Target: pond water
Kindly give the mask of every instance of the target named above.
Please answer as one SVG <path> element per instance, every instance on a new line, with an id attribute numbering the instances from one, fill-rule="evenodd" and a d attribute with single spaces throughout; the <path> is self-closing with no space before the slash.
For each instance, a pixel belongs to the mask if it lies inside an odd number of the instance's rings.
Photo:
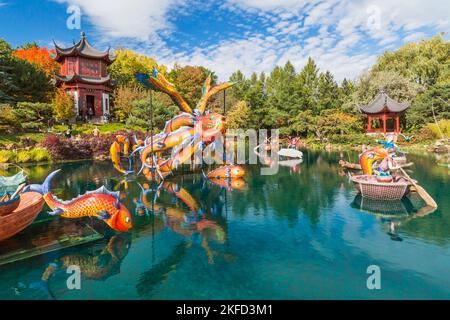
<path id="1" fill-rule="evenodd" d="M 173 178 L 159 190 L 156 202 L 153 187 L 142 178 L 125 180 L 115 172 L 109 162 L 84 162 L 30 167 L 30 182 L 41 183 L 48 173 L 57 168 L 62 168 L 53 192 L 61 198 L 68 199 L 103 185 L 113 190 L 120 190 L 123 201 L 133 215 L 133 229 L 127 234 L 116 234 L 96 219 L 86 218 L 78 221 L 48 216 L 46 207 L 33 225 L 15 237 L 0 244 L 1 249 L 27 242 L 39 247 L 39 232 L 45 232 L 47 237 L 59 237 L 70 227 L 92 226 L 102 235 L 102 239 L 0 266 L 0 299 L 306 299 L 431 299 L 450 298 L 450 200 L 449 196 L 450 170 L 446 167 L 437 166 L 433 155 L 410 155 L 408 160 L 415 162 L 411 174 L 437 201 L 440 209 L 430 214 L 421 214 L 422 203 L 415 194 L 403 201 L 391 202 L 367 201 L 357 196 L 353 186 L 337 164 L 340 154 L 305 151 L 304 162 L 293 167 L 281 167 L 276 175 L 262 176 L 259 166 L 247 166 L 246 185 L 232 191 L 205 181 L 200 174 L 184 174 Z M 367 268 L 372 265 L 379 266 L 381 273 L 381 290 L 367 289 Z M 81 290 L 69 290 L 67 268 L 72 264 L 81 268 Z M 393 220 L 396 230 L 389 229 Z M 354 162 L 357 155 L 348 154 Z"/>

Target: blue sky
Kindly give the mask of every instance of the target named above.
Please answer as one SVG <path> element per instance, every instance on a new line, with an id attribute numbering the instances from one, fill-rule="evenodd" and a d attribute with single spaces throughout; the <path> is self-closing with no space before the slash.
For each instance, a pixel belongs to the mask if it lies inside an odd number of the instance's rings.
<path id="1" fill-rule="evenodd" d="M 345 77 L 353 79 L 369 68 L 376 61 L 376 56 L 386 50 L 393 50 L 410 41 L 416 41 L 443 32 L 450 32 L 450 6 L 447 0 L 316 0 L 312 1 L 298 0 L 234 0 L 212 1 L 162 0 L 130 0 L 124 1 L 94 0 L 0 0 L 0 36 L 15 46 L 32 41 L 47 47 L 52 46 L 52 38 L 60 45 L 68 45 L 79 39 L 80 30 L 85 31 L 90 41 L 99 49 L 125 47 L 153 56 L 160 62 L 172 67 L 175 62 L 182 64 L 203 65 L 215 71 L 222 81 L 238 68 L 248 75 L 254 72 L 269 72 L 277 64 L 284 64 L 289 59 L 299 70 L 310 55 L 314 58 L 321 70 L 331 70 L 339 81 Z M 67 29 L 66 22 L 70 15 L 66 11 L 71 5 L 81 10 L 81 29 Z"/>

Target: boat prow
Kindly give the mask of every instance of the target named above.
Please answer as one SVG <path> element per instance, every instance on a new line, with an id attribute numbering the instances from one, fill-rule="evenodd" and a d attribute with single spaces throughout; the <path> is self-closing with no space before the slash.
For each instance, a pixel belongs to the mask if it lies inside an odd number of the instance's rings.
<path id="1" fill-rule="evenodd" d="M 13 212 L 9 214 L 4 216 L 0 216 L 0 241 L 7 239 L 15 235 L 33 223 L 33 222 L 41 211 L 45 203 L 44 199 L 39 193 L 35 192 L 27 192 L 20 195 L 20 201 L 19 205 Z"/>

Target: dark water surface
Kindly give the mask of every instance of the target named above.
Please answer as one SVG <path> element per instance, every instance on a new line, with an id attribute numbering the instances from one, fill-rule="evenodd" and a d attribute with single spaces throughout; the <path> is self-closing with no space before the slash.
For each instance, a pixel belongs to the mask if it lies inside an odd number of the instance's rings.
<path id="1" fill-rule="evenodd" d="M 392 202 L 368 201 L 357 196 L 353 187 L 337 164 L 338 153 L 305 152 L 304 162 L 294 167 L 281 167 L 277 175 L 261 176 L 259 166 L 247 166 L 246 187 L 229 190 L 205 181 L 200 174 L 184 174 L 171 179 L 160 191 L 155 204 L 155 193 L 142 177 L 123 179 L 108 162 L 85 162 L 29 168 L 31 182 L 42 182 L 48 173 L 57 168 L 62 168 L 53 192 L 65 200 L 103 185 L 113 190 L 120 190 L 123 202 L 132 213 L 134 228 L 127 234 L 117 234 L 95 219 L 87 218 L 77 221 L 48 216 L 46 207 L 33 225 L 15 237 L 0 244 L 2 252 L 25 245 L 39 247 L 45 239 L 63 237 L 65 233 L 93 226 L 103 238 L 70 248 L 62 249 L 28 259 L 0 266 L 0 299 L 306 299 L 375 299 L 450 298 L 450 169 L 436 165 L 436 158 L 431 155 L 410 155 L 408 160 L 415 162 L 410 173 L 435 199 L 439 206 L 439 210 L 424 216 L 420 210 L 422 203 L 415 195 L 402 201 Z M 80 290 L 68 290 L 66 268 L 71 265 L 78 265 L 82 273 Z M 378 265 L 381 271 L 381 290 L 369 290 L 366 285 L 369 265 Z M 391 221 L 396 227 L 390 230 Z M 176 189 L 177 195 L 168 191 Z"/>

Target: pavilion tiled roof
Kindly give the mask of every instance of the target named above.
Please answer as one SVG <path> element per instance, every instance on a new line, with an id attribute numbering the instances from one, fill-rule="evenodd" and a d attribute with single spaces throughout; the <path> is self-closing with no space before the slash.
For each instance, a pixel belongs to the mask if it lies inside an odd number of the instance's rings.
<path id="1" fill-rule="evenodd" d="M 76 43 L 71 47 L 67 48 L 63 48 L 59 46 L 54 42 L 56 54 L 53 55 L 53 57 L 56 61 L 60 61 L 63 57 L 72 56 L 81 56 L 89 58 L 103 59 L 109 64 L 113 63 L 115 59 L 114 54 L 110 51 L 110 47 L 108 50 L 102 52 L 94 48 L 87 40 L 84 32 L 82 32 L 80 42 Z"/>
<path id="2" fill-rule="evenodd" d="M 400 103 L 394 100 L 387 95 L 384 90 L 381 90 L 379 94 L 375 98 L 372 102 L 367 105 L 358 105 L 358 110 L 363 113 L 371 114 L 380 113 L 384 111 L 396 113 L 399 113 L 404 111 L 410 106 L 411 102 L 404 103 Z"/>
<path id="3" fill-rule="evenodd" d="M 56 82 L 60 82 L 67 83 L 78 82 L 92 84 L 105 84 L 109 83 L 113 85 L 115 84 L 113 84 L 109 75 L 105 77 L 96 77 L 84 76 L 75 74 L 71 75 L 67 75 L 67 76 L 56 74 L 55 77 L 56 78 Z"/>

